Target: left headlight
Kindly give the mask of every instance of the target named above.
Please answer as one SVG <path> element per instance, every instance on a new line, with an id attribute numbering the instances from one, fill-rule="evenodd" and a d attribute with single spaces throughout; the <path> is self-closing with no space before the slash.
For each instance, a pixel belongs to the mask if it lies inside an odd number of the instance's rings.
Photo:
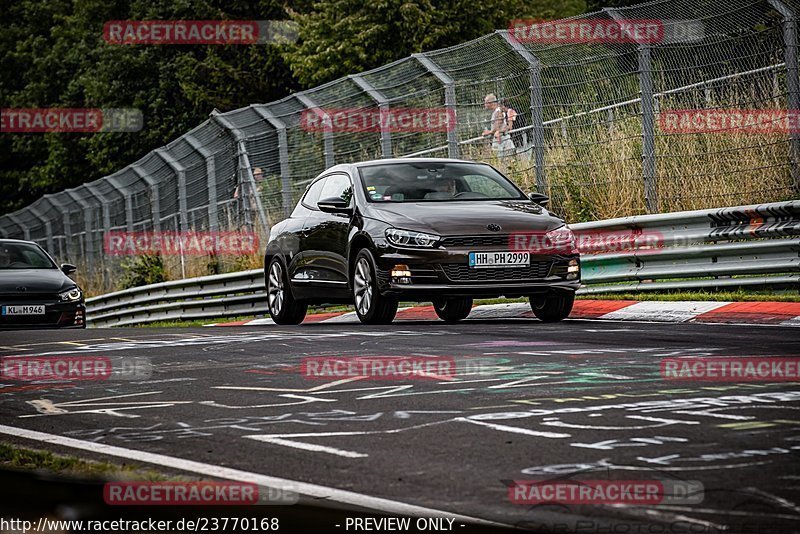
<path id="1" fill-rule="evenodd" d="M 63 292 L 58 295 L 61 301 L 72 302 L 81 300 L 83 295 L 81 290 L 77 287 L 70 290 Z"/>
<path id="2" fill-rule="evenodd" d="M 436 246 L 441 238 L 437 235 L 405 230 L 394 228 L 388 228 L 385 232 L 387 240 L 392 244 L 397 246 L 429 248 Z"/>

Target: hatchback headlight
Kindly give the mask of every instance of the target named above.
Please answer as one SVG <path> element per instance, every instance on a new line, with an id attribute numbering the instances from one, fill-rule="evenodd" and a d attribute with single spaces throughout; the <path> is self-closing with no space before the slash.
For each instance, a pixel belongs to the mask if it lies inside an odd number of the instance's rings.
<path id="1" fill-rule="evenodd" d="M 83 295 L 81 290 L 77 287 L 70 290 L 63 292 L 58 295 L 61 301 L 72 302 L 81 300 Z"/>
<path id="2" fill-rule="evenodd" d="M 385 232 L 387 240 L 392 244 L 398 246 L 411 247 L 430 248 L 436 246 L 440 240 L 440 236 L 425 233 L 392 228 L 388 228 Z"/>

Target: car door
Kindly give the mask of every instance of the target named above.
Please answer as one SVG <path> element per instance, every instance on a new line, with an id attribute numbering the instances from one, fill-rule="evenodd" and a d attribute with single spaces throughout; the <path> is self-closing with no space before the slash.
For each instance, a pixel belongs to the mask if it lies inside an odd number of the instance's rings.
<path id="1" fill-rule="evenodd" d="M 317 203 L 325 183 L 325 177 L 320 177 L 311 183 L 290 217 L 283 223 L 287 225 L 285 239 L 282 248 L 289 258 L 289 276 L 293 283 L 303 284 L 309 280 L 308 247 L 307 239 L 308 234 L 306 225 L 310 215 L 318 210 Z"/>
<path id="2" fill-rule="evenodd" d="M 315 206 L 310 211 L 304 224 L 304 246 L 303 259 L 310 286 L 333 286 L 345 288 L 347 283 L 347 243 L 352 215 L 343 213 L 325 213 Z M 335 173 L 327 176 L 318 200 L 328 199 L 334 197 L 353 203 L 353 188 L 351 178 L 346 173 Z"/>

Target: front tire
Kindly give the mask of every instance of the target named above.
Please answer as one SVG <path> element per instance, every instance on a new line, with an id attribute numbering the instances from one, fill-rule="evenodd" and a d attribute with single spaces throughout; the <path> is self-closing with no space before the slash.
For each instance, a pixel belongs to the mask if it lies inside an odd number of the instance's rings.
<path id="1" fill-rule="evenodd" d="M 378 287 L 374 257 L 368 249 L 362 249 L 358 254 L 355 261 L 352 278 L 352 287 L 356 312 L 360 321 L 365 324 L 390 324 L 396 315 L 398 304 L 397 300 L 381 295 Z"/>
<path id="2" fill-rule="evenodd" d="M 307 304 L 296 301 L 292 294 L 287 275 L 282 262 L 275 256 L 270 262 L 267 269 L 266 284 L 269 314 L 274 322 L 279 325 L 297 325 L 303 321 L 307 312 Z"/>
<path id="3" fill-rule="evenodd" d="M 573 291 L 552 292 L 544 296 L 530 296 L 530 302 L 531 308 L 535 316 L 543 322 L 558 322 L 568 317 L 572 309 L 574 303 L 575 295 Z"/>
<path id="4" fill-rule="evenodd" d="M 473 299 L 468 297 L 463 297 L 459 298 L 451 298 L 435 299 L 433 302 L 434 309 L 438 317 L 444 321 L 452 323 L 460 321 L 464 319 L 469 315 L 473 303 Z"/>

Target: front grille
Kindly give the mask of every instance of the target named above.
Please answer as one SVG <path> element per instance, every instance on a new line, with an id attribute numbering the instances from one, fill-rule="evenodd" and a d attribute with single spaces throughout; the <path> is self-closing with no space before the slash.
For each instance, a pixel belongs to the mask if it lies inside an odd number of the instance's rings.
<path id="1" fill-rule="evenodd" d="M 548 276 L 552 263 L 548 261 L 541 261 L 539 262 L 534 262 L 529 266 L 520 268 L 516 267 L 498 268 L 471 268 L 465 264 L 442 264 L 441 266 L 445 274 L 450 281 L 457 282 L 493 282 L 520 281 L 544 279 Z"/>
<path id="2" fill-rule="evenodd" d="M 509 234 L 493 234 L 491 235 L 467 236 L 455 236 L 445 237 L 442 242 L 443 247 L 469 247 L 492 246 L 498 246 L 509 247 Z"/>

